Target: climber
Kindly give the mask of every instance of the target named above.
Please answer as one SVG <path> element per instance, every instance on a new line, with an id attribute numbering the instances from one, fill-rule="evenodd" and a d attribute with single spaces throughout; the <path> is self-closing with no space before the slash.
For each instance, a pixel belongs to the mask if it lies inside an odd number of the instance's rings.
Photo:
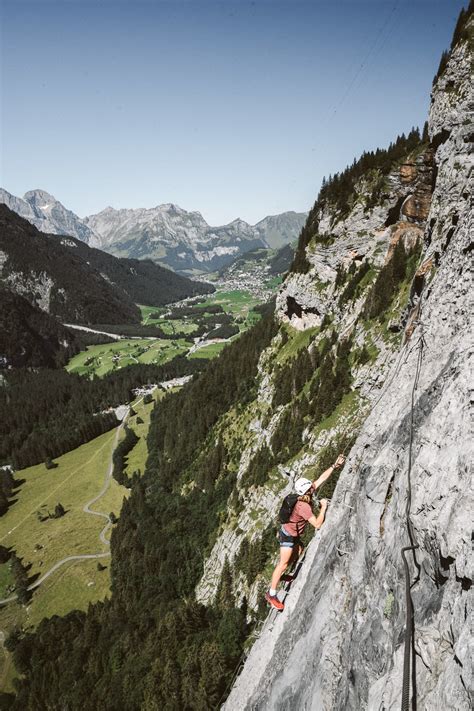
<path id="1" fill-rule="evenodd" d="M 301 538 L 308 522 L 318 531 L 324 522 L 328 503 L 327 499 L 321 499 L 319 515 L 315 516 L 312 509 L 312 496 L 316 491 L 332 474 L 336 469 L 342 467 L 346 459 L 342 454 L 337 457 L 336 462 L 323 472 L 319 478 L 312 482 L 306 478 L 298 478 L 295 482 L 295 488 L 296 494 L 291 494 L 285 498 L 280 515 L 286 522 L 282 524 L 278 534 L 280 545 L 280 560 L 273 572 L 270 589 L 265 596 L 266 601 L 280 612 L 284 609 L 284 604 L 277 598 L 277 587 L 282 577 L 288 582 L 292 581 L 292 576 L 282 576 L 290 564 L 295 563 L 304 550 Z M 285 507 L 291 506 L 287 516 L 282 517 Z"/>

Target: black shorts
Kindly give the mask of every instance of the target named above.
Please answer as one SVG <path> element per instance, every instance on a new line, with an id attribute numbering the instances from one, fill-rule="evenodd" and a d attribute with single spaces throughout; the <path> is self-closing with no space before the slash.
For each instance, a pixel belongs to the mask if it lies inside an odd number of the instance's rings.
<path id="1" fill-rule="evenodd" d="M 299 536 L 294 536 L 290 535 L 281 527 L 279 530 L 278 536 L 280 545 L 280 547 L 287 547 L 292 548 L 299 545 L 299 546 L 303 547 L 302 541 Z"/>

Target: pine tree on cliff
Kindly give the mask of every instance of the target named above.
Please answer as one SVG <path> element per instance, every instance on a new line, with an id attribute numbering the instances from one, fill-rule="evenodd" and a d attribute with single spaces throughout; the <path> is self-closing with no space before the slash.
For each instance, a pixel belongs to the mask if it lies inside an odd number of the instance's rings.
<path id="1" fill-rule="evenodd" d="M 219 701 L 223 691 L 223 682 L 225 666 L 225 661 L 217 642 L 206 642 L 202 647 L 200 657 L 200 680 L 194 695 L 193 704 L 193 708 L 200 708 L 205 709 L 218 707 Z"/>
<path id="2" fill-rule="evenodd" d="M 5 495 L 2 489 L 0 489 L 0 516 L 1 516 L 7 512 L 8 508 L 8 499 Z"/>
<path id="3" fill-rule="evenodd" d="M 26 568 L 16 554 L 13 554 L 11 561 L 11 569 L 15 584 L 15 589 L 18 596 L 18 600 L 23 604 L 26 604 L 30 597 L 30 593 L 28 591 L 28 576 Z"/>
<path id="4" fill-rule="evenodd" d="M 235 604 L 232 586 L 233 576 L 227 556 L 226 555 L 224 562 L 220 580 L 216 595 L 216 601 L 217 607 L 221 610 L 231 609 Z"/>
<path id="5" fill-rule="evenodd" d="M 246 630 L 245 615 L 243 611 L 234 607 L 225 611 L 218 628 L 217 633 L 217 639 L 221 652 L 226 660 L 235 662 L 240 655 L 243 641 L 245 640 Z"/>
<path id="6" fill-rule="evenodd" d="M 474 10 L 474 0 L 470 0 L 469 7 L 466 9 L 462 8 L 459 15 L 455 28 L 451 44 L 451 50 L 461 41 L 469 39 L 469 34 L 466 29 L 467 19 L 468 21 L 469 16 L 473 14 Z"/>

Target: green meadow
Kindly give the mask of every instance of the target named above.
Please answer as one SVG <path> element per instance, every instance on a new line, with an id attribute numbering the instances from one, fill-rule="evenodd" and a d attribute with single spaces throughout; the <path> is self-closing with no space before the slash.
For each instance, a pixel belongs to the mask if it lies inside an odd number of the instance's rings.
<path id="1" fill-rule="evenodd" d="M 204 358 L 211 359 L 217 356 L 223 349 L 229 343 L 225 342 L 218 342 L 216 343 L 211 343 L 201 348 L 199 348 L 188 356 L 190 359 L 195 358 Z"/>
<path id="2" fill-rule="evenodd" d="M 170 360 L 176 356 L 187 351 L 189 347 L 189 343 L 183 339 L 172 340 L 160 339 L 137 339 L 118 340 L 112 343 L 89 346 L 70 360 L 66 367 L 69 372 L 85 375 L 94 375 L 102 376 L 113 370 L 137 363 L 143 363 L 148 364 L 152 363 L 161 364 Z"/>
<path id="3" fill-rule="evenodd" d="M 110 548 L 100 541 L 99 535 L 106 524 L 106 519 L 83 511 L 83 507 L 102 491 L 107 476 L 117 433 L 115 429 L 56 459 L 57 468 L 48 470 L 41 464 L 16 472 L 16 479 L 24 481 L 13 496 L 14 501 L 5 515 L 0 518 L 0 544 L 13 549 L 26 565 L 31 565 L 28 574 L 32 583 L 59 561 L 71 555 L 106 553 Z M 55 615 L 64 615 L 74 609 L 86 610 L 89 604 L 104 599 L 110 592 L 110 557 L 66 562 L 32 592 L 31 600 L 25 607 L 15 602 L 0 607 L 0 631 L 7 634 L 12 627 L 20 625 L 27 629 L 35 628 L 43 618 Z M 145 404 L 141 400 L 133 405 L 136 414 L 129 419 L 127 424 L 141 437 L 128 457 L 126 470 L 130 475 L 135 471 L 144 472 L 147 455 L 146 437 L 154 403 Z M 92 511 L 119 516 L 123 500 L 130 492 L 110 477 L 105 494 L 90 507 Z M 0 691 L 11 691 L 15 673 L 9 654 L 0 647 Z M 0 599 L 13 595 L 13 582 L 9 563 L 0 565 Z M 43 516 L 53 512 L 57 503 L 63 504 L 66 514 L 58 519 L 39 520 L 38 511 Z M 156 390 L 154 398 L 159 399 L 163 394 Z M 105 567 L 102 571 L 98 569 L 98 563 Z M 110 538 L 110 527 L 106 537 Z"/>
<path id="4" fill-rule="evenodd" d="M 258 299 L 249 292 L 242 290 L 234 290 L 230 291 L 223 291 L 217 292 L 199 306 L 208 306 L 217 304 L 221 305 L 224 311 L 232 315 L 237 319 L 242 320 L 246 327 L 247 327 L 260 318 L 259 314 L 253 312 L 253 308 L 261 303 Z"/>
<path id="5" fill-rule="evenodd" d="M 259 318 L 259 314 L 253 311 L 254 307 L 262 302 L 246 290 L 233 290 L 231 291 L 217 291 L 203 301 L 196 304 L 199 308 L 209 306 L 220 305 L 225 312 L 233 316 L 248 327 Z M 197 325 L 192 316 L 176 319 L 171 319 L 166 315 L 171 308 L 164 307 L 160 308 L 140 305 L 143 325 L 158 325 L 167 333 L 186 333 L 191 335 L 197 329 Z"/>

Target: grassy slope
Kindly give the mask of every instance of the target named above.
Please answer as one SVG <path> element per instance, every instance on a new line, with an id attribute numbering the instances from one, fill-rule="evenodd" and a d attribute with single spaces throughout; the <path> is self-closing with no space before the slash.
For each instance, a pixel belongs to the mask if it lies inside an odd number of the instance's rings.
<path id="1" fill-rule="evenodd" d="M 251 313 L 253 308 L 261 302 L 247 291 L 233 290 L 235 291 L 226 291 L 218 292 L 205 301 L 200 304 L 200 306 L 212 305 L 217 304 L 221 305 L 225 312 L 232 314 L 236 318 L 243 318 L 247 329 L 254 320 L 258 320 L 259 316 L 257 314 Z"/>
<path id="2" fill-rule="evenodd" d="M 139 406 L 135 406 L 134 408 L 138 415 L 129 419 L 129 424 L 140 438 L 128 457 L 126 471 L 131 476 L 134 471 L 139 470 L 143 474 L 148 453 L 147 443 L 146 439 L 150 422 L 151 413 L 153 409 L 153 403 L 145 404 L 142 401 Z M 155 390 L 154 394 L 155 400 L 159 400 L 165 394 L 161 391 Z M 144 421 L 141 425 L 137 423 L 138 416 Z"/>
<path id="3" fill-rule="evenodd" d="M 302 348 L 307 348 L 317 333 L 319 329 L 315 327 L 302 331 L 298 331 L 288 324 L 285 326 L 288 336 L 288 340 L 283 346 L 279 348 L 275 359 L 278 364 L 282 365 L 294 358 Z"/>
<path id="4" fill-rule="evenodd" d="M 232 315 L 236 318 L 242 318 L 246 328 L 260 317 L 252 309 L 262 302 L 246 290 L 234 290 L 232 291 L 219 291 L 197 305 L 200 307 L 211 306 L 218 304 L 221 305 L 224 311 Z M 146 306 L 140 306 L 142 314 L 143 323 L 151 325 L 158 324 L 167 332 L 173 332 L 173 326 L 176 331 L 182 331 L 191 334 L 196 328 L 191 319 L 170 320 L 165 318 L 150 318 L 153 313 L 165 314 L 167 310 L 166 308 L 159 309 Z"/>
<path id="5" fill-rule="evenodd" d="M 59 560 L 69 555 L 104 552 L 108 549 L 99 541 L 99 534 L 106 520 L 83 513 L 82 507 L 99 492 L 103 485 L 110 461 L 115 429 L 57 459 L 58 469 L 48 470 L 41 464 L 18 472 L 18 477 L 26 480 L 17 493 L 17 501 L 0 520 L 0 543 L 13 547 L 25 564 L 31 563 L 30 577 L 41 575 Z M 46 587 L 54 585 L 59 577 L 64 578 L 64 569 L 60 569 L 46 584 L 34 592 L 29 608 L 28 619 L 33 625 L 49 612 L 42 597 Z M 68 512 L 61 518 L 40 522 L 35 514 L 39 510 L 43 512 L 52 511 L 59 501 Z M 95 595 L 84 589 L 68 609 L 84 608 Z M 110 499 L 120 506 L 125 490 L 113 481 L 110 487 Z M 92 582 L 98 599 L 108 590 L 108 581 L 103 585 L 104 576 L 97 576 Z M 58 590 L 59 609 L 53 610 L 58 614 L 65 614 L 64 605 L 68 607 L 68 600 L 62 591 Z M 94 510 L 106 513 L 101 500 L 94 506 Z M 73 566 L 74 571 L 82 568 L 79 564 Z M 34 550 L 37 545 L 43 546 L 40 550 Z"/>
<path id="6" fill-rule="evenodd" d="M 191 358 L 206 358 L 210 359 L 213 358 L 219 354 L 227 344 L 227 342 L 218 342 L 216 343 L 211 343 L 198 349 L 188 356 Z"/>
<path id="7" fill-rule="evenodd" d="M 168 361 L 177 355 L 187 351 L 189 344 L 183 339 L 175 341 L 160 339 L 130 339 L 99 345 L 90 346 L 85 350 L 73 357 L 66 367 L 68 371 L 83 375 L 96 373 L 99 377 L 114 369 L 113 357 L 117 355 L 121 358 L 116 367 L 124 367 L 138 362 L 145 363 L 156 363 L 160 364 Z M 88 365 L 84 364 L 93 357 L 94 362 Z"/>
<path id="8" fill-rule="evenodd" d="M 44 573 L 58 560 L 72 554 L 104 552 L 108 549 L 98 540 L 106 520 L 82 512 L 82 506 L 101 490 L 108 468 L 116 430 L 109 432 L 57 459 L 58 468 L 48 471 L 42 464 L 17 472 L 17 478 L 26 480 L 14 497 L 18 500 L 0 520 L 0 544 L 14 548 L 25 563 L 31 563 L 30 576 Z M 34 591 L 32 598 L 27 608 L 14 603 L 0 608 L 0 630 L 7 632 L 15 625 L 35 626 L 44 618 L 55 614 L 64 615 L 74 609 L 87 609 L 89 603 L 104 599 L 110 591 L 110 573 L 109 558 L 99 560 L 107 569 L 98 572 L 97 560 L 73 561 L 63 566 Z M 133 407 L 138 414 L 130 420 L 130 425 L 141 438 L 129 455 L 127 473 L 140 469 L 143 473 L 147 454 L 146 437 L 153 405 L 141 402 Z M 119 485 L 112 479 L 106 493 L 91 509 L 99 512 L 119 514 L 124 497 L 129 495 L 129 490 Z M 11 691 L 15 672 L 8 655 L 0 649 L 0 691 Z M 38 522 L 36 510 L 52 511 L 59 500 L 68 511 L 63 518 Z M 8 564 L 0 565 L 0 597 L 4 596 L 12 582 Z M 44 547 L 38 551 L 34 551 L 37 543 Z M 144 421 L 137 425 L 137 415 Z M 162 397 L 158 391 L 155 398 Z"/>
<path id="9" fill-rule="evenodd" d="M 151 307 L 144 305 L 139 305 L 142 316 L 142 325 L 159 325 L 165 333 L 171 333 L 178 332 L 191 334 L 196 330 L 197 325 L 191 321 L 184 319 L 173 319 L 173 320 L 162 317 L 169 309 L 163 307 L 161 308 Z"/>

